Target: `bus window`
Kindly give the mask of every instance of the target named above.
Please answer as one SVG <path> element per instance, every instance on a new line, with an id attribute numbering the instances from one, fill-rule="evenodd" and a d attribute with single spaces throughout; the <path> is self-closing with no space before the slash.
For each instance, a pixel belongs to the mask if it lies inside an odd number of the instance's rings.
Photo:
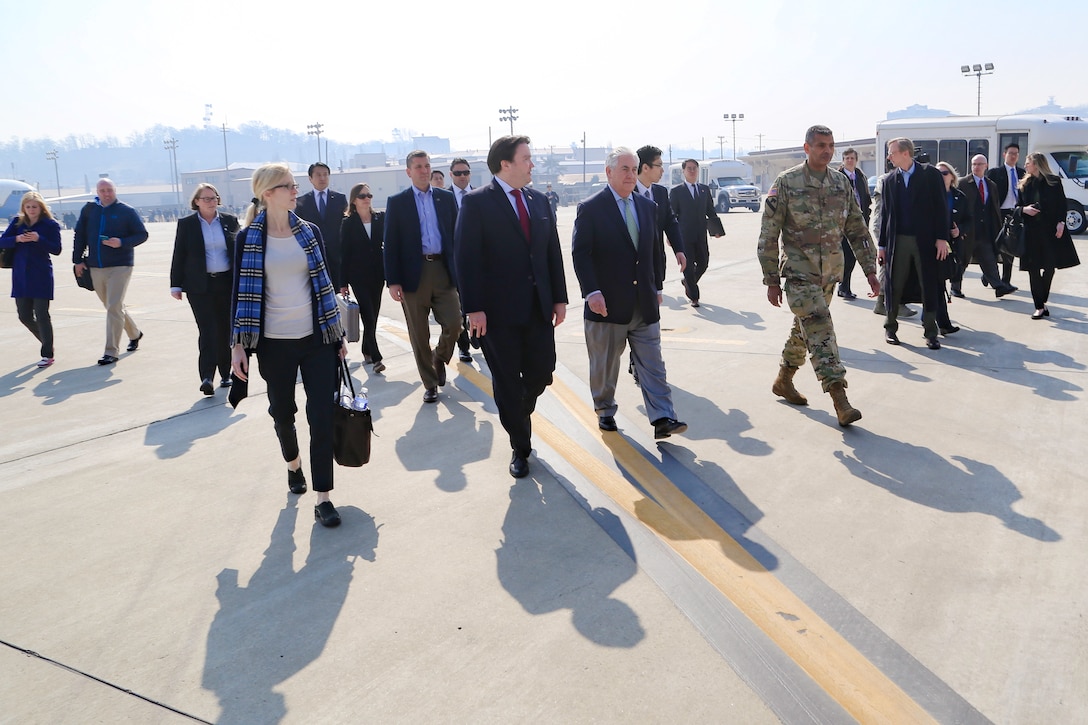
<path id="1" fill-rule="evenodd" d="M 981 154 L 989 160 L 989 139 L 973 139 L 968 142 L 968 161 L 975 155 Z"/>
<path id="2" fill-rule="evenodd" d="M 1067 177 L 1073 179 L 1088 179 L 1088 152 L 1082 151 L 1056 151 L 1051 154 L 1062 170 Z"/>
<path id="3" fill-rule="evenodd" d="M 997 164 L 1004 164 L 1004 156 L 1005 148 L 1011 143 L 1015 143 L 1019 146 L 1020 152 L 1020 158 L 1017 165 L 1022 167 L 1025 155 L 1030 151 L 1028 144 L 1028 134 L 1025 132 L 1000 134 L 999 155 L 997 159 Z"/>
<path id="4" fill-rule="evenodd" d="M 943 140 L 939 142 L 938 156 L 933 161 L 943 161 L 953 166 L 958 174 L 965 174 L 968 168 L 967 159 L 967 144 L 966 140 L 958 139 L 956 140 Z"/>
<path id="5" fill-rule="evenodd" d="M 915 157 L 926 163 L 936 163 L 939 159 L 937 154 L 938 146 L 937 142 L 933 140 L 914 140 L 915 146 Z"/>

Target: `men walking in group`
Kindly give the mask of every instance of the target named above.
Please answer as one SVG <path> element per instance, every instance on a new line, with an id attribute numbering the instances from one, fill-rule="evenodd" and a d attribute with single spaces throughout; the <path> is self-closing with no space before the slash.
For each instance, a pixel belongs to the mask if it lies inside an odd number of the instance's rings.
<path id="1" fill-rule="evenodd" d="M 897 334 L 898 324 L 896 313 L 901 302 L 921 299 L 923 304 L 922 323 L 927 347 L 932 350 L 939 349 L 937 316 L 943 289 L 939 274 L 938 262 L 943 261 L 949 253 L 950 228 L 945 189 L 941 173 L 933 166 L 915 161 L 913 141 L 905 138 L 897 138 L 887 142 L 888 157 L 895 168 L 882 178 L 882 207 L 878 245 L 878 261 L 886 266 L 884 285 L 884 293 L 887 312 L 885 318 L 885 339 L 888 344 L 900 345 Z"/>
<path id="2" fill-rule="evenodd" d="M 451 191 L 454 195 L 457 209 L 460 213 L 464 197 L 472 190 L 470 183 L 471 169 L 467 160 L 461 157 L 453 159 L 450 165 L 450 174 L 452 182 Z M 471 364 L 470 341 L 467 320 L 463 319 L 463 328 L 457 340 L 457 345 L 459 352 L 459 361 Z"/>
<path id="3" fill-rule="evenodd" d="M 988 162 L 985 155 L 979 154 L 971 158 L 971 173 L 959 181 L 959 189 L 964 192 L 967 201 L 966 210 L 969 222 L 961 226 L 966 234 L 962 258 L 957 271 L 957 278 L 952 280 L 952 295 L 963 298 L 962 285 L 963 272 L 973 259 L 977 259 L 983 278 L 994 290 L 998 298 L 1014 292 L 1017 288 L 1003 281 L 998 271 L 996 256 L 996 237 L 1002 225 L 1002 216 L 999 204 L 1000 197 L 996 185 L 987 175 Z"/>
<path id="4" fill-rule="evenodd" d="M 320 230 L 325 249 L 325 263 L 335 288 L 339 289 L 347 285 L 347 281 L 341 278 L 341 257 L 340 230 L 347 206 L 347 197 L 343 194 L 330 189 L 330 167 L 319 160 L 309 166 L 307 175 L 314 189 L 297 197 L 296 214 L 301 218 L 318 226 Z"/>
<path id="5" fill-rule="evenodd" d="M 687 430 L 687 424 L 677 420 L 661 354 L 659 306 L 664 275 L 664 257 L 655 250 L 656 210 L 651 201 L 635 193 L 639 162 L 637 156 L 628 148 L 618 147 L 607 155 L 606 170 L 608 186 L 578 205 L 572 240 L 572 256 L 582 295 L 585 300 L 584 325 L 590 365 L 590 386 L 600 430 L 617 431 L 615 394 L 621 356 L 629 342 L 641 385 L 645 409 L 653 426 L 656 440 Z"/>
<path id="6" fill-rule="evenodd" d="M 987 175 L 995 184 L 1000 208 L 1004 218 L 1012 215 L 1018 201 L 1018 182 L 1026 175 L 1026 170 L 1018 165 L 1020 150 L 1018 143 L 1013 142 L 1006 145 L 1004 152 L 1004 165 L 987 171 Z M 1006 288 L 1012 286 L 1011 281 L 1014 258 L 1004 253 L 999 254 L 1002 264 L 1001 281 Z"/>
<path id="7" fill-rule="evenodd" d="M 423 399 L 425 403 L 438 402 L 437 388 L 446 384 L 446 365 L 451 358 L 457 337 L 462 328 L 459 300 L 454 278 L 453 236 L 456 213 L 456 203 L 451 192 L 430 187 L 431 167 L 427 151 L 415 150 L 408 154 L 406 164 L 411 186 L 388 198 L 385 221 L 384 254 L 385 274 L 390 296 L 402 305 L 417 368 L 425 388 Z M 442 330 L 433 351 L 430 344 L 429 316 L 433 314 Z"/>
<path id="8" fill-rule="evenodd" d="M 529 189 L 533 166 L 528 136 L 504 136 L 494 142 L 488 154 L 488 167 L 493 176 L 492 183 L 465 196 L 456 224 L 455 251 L 462 305 L 467 314 L 470 332 L 478 337 L 492 375 L 494 398 L 501 422 L 508 435 L 512 451 L 509 472 L 515 479 L 528 475 L 531 446 L 531 419 L 538 397 L 551 382 L 556 363 L 554 328 L 565 320 L 567 299 L 565 276 L 555 218 L 544 195 Z"/>
<path id="9" fill-rule="evenodd" d="M 866 277 L 874 297 L 879 291 L 871 239 L 862 214 L 847 177 L 828 168 L 834 153 L 833 132 L 826 126 L 816 125 L 807 129 L 804 146 L 807 161 L 779 174 L 767 195 L 757 251 L 769 302 L 776 307 L 781 305 L 784 287 L 786 300 L 794 317 L 790 335 L 784 347 L 777 377 L 772 386 L 773 393 L 796 405 L 807 405 L 807 399 L 795 387 L 793 377 L 809 355 L 822 389 L 831 395 L 839 426 L 849 426 L 863 415 L 849 403 L 845 392 L 846 382 L 829 307 L 843 272 L 841 256 L 834 253 L 845 238 L 849 243 Z"/>
<path id="10" fill-rule="evenodd" d="M 850 181 L 851 187 L 867 225 L 869 221 L 871 200 L 866 176 L 858 166 L 858 152 L 853 148 L 848 148 L 842 153 L 843 165 L 840 170 Z M 841 244 L 844 260 L 844 267 L 838 292 L 838 296 L 848 300 L 853 300 L 857 297 L 851 290 L 851 276 L 856 263 L 856 259 L 848 239 L 843 237 Z"/>
<path id="11" fill-rule="evenodd" d="M 115 185 L 109 178 L 101 178 L 96 185 L 96 201 L 83 206 L 75 228 L 72 259 L 77 277 L 89 266 L 94 289 L 107 312 L 105 349 L 102 357 L 97 361 L 100 366 L 118 362 L 120 340 L 122 329 L 130 340 L 126 351 L 136 351 L 144 334 L 128 314 L 124 302 L 134 265 L 134 248 L 148 239 L 148 233 L 140 216 L 135 209 L 117 200 Z"/>
<path id="12" fill-rule="evenodd" d="M 717 238 L 725 235 L 722 224 L 715 211 L 713 199 L 709 187 L 698 182 L 699 163 L 694 159 L 687 159 L 682 163 L 684 182 L 673 187 L 669 195 L 671 206 L 679 221 L 686 263 L 684 271 L 684 289 L 693 307 L 699 307 L 701 292 L 698 283 L 706 271 L 709 260 L 709 250 L 707 234 Z"/>

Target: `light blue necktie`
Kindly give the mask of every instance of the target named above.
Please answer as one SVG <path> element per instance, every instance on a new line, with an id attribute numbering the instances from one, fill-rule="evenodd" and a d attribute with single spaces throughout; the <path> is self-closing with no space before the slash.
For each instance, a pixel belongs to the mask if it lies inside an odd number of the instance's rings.
<path id="1" fill-rule="evenodd" d="M 1014 168 L 1009 168 L 1010 184 L 1010 190 L 1012 191 L 1013 195 L 1015 201 L 1018 201 L 1017 176 Z"/>
<path id="2" fill-rule="evenodd" d="M 627 228 L 630 234 L 636 249 L 638 248 L 638 228 L 634 217 L 631 211 L 631 199 L 627 197 L 624 201 L 624 214 Z"/>

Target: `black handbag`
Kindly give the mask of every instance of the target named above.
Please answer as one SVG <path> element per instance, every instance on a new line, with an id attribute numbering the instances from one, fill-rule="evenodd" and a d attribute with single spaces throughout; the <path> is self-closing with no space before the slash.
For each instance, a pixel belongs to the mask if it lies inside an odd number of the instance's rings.
<path id="1" fill-rule="evenodd" d="M 1018 209 L 1006 218 L 996 240 L 998 251 L 1007 255 L 1015 257 L 1022 257 L 1025 249 L 1025 233 L 1024 224 L 1020 210 Z"/>
<path id="2" fill-rule="evenodd" d="M 82 288 L 89 291 L 94 291 L 94 287 L 89 268 L 86 263 L 86 258 L 82 262 L 84 266 L 82 274 L 76 273 L 73 266 L 73 272 L 77 285 Z"/>
<path id="3" fill-rule="evenodd" d="M 15 248 L 11 247 L 12 248 L 6 248 L 0 249 L 0 268 L 7 269 L 13 269 Z"/>
<path id="4" fill-rule="evenodd" d="M 359 467 L 369 462 L 371 449 L 371 437 L 373 429 L 371 412 L 368 407 L 360 410 L 353 407 L 356 395 L 353 383 L 345 359 L 340 359 L 339 380 L 336 397 L 333 403 L 333 445 L 334 459 L 339 465 L 349 467 Z M 350 400 L 344 392 L 345 384 L 350 393 Z"/>

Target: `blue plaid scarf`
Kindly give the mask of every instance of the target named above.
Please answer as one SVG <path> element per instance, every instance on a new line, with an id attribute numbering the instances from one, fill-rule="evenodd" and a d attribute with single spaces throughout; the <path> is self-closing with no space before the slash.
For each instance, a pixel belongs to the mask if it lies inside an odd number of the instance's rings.
<path id="1" fill-rule="evenodd" d="M 237 297 L 232 330 L 232 344 L 241 344 L 248 350 L 256 349 L 261 331 L 263 297 L 266 211 L 262 210 L 246 230 L 241 262 L 238 271 Z M 345 334 L 341 321 L 333 287 L 317 240 L 309 225 L 301 220 L 293 212 L 289 212 L 289 220 L 294 237 L 306 254 L 311 284 L 317 303 L 317 319 L 323 343 L 339 343 Z"/>

